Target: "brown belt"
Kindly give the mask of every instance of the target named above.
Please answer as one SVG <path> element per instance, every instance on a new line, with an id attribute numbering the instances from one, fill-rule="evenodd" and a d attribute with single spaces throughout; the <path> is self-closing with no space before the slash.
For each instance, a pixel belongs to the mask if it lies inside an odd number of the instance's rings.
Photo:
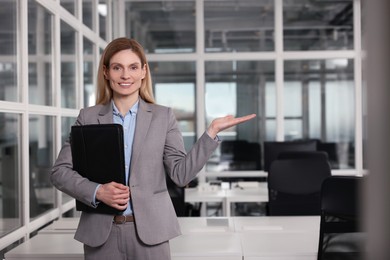
<path id="1" fill-rule="evenodd" d="M 113 223 L 118 224 L 123 224 L 127 222 L 134 222 L 134 216 L 132 215 L 115 215 L 113 219 Z"/>

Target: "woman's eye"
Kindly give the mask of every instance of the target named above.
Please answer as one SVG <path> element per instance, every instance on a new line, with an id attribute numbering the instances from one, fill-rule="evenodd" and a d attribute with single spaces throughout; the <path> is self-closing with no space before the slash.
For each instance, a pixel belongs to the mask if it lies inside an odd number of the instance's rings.
<path id="1" fill-rule="evenodd" d="M 111 68 L 115 71 L 117 71 L 121 70 L 121 67 L 117 66 L 115 66 Z"/>

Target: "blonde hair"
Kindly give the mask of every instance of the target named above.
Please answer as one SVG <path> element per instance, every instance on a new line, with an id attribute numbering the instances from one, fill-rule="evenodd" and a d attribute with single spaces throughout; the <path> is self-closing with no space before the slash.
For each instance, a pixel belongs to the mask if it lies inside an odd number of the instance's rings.
<path id="1" fill-rule="evenodd" d="M 120 51 L 125 50 L 132 50 L 140 59 L 142 67 L 145 67 L 146 71 L 145 77 L 142 81 L 141 86 L 139 92 L 140 97 L 145 101 L 149 103 L 155 103 L 152 87 L 152 81 L 148 64 L 146 58 L 145 53 L 143 48 L 136 40 L 123 37 L 115 39 L 108 44 L 105 49 L 100 59 L 97 78 L 97 91 L 96 104 L 107 104 L 111 100 L 113 96 L 113 92 L 110 86 L 109 81 L 105 78 L 104 73 L 105 68 L 109 67 L 111 57 Z"/>

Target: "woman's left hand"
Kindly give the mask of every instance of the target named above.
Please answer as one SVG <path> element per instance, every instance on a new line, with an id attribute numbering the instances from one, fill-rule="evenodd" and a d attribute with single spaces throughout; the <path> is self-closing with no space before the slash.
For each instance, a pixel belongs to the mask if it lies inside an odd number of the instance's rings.
<path id="1" fill-rule="evenodd" d="M 207 130 L 207 132 L 211 138 L 215 138 L 219 132 L 241 123 L 245 122 L 252 119 L 257 116 L 255 115 L 257 114 L 252 114 L 236 118 L 231 115 L 214 119 L 211 123 Z"/>

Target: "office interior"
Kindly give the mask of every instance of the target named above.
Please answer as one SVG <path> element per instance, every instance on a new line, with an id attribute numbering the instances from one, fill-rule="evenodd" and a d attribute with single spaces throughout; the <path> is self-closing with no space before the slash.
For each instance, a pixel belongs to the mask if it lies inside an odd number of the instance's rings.
<path id="1" fill-rule="evenodd" d="M 114 38 L 124 36 L 137 39 L 145 48 L 152 76 L 154 93 L 157 103 L 173 107 L 187 150 L 205 130 L 213 118 L 229 114 L 236 116 L 257 113 L 254 120 L 219 133 L 222 143 L 199 174 L 193 185 L 230 180 L 266 180 L 267 176 L 264 148 L 266 142 L 315 142 L 318 149 L 328 153 L 332 176 L 368 176 L 368 160 L 381 172 L 385 171 L 386 162 L 372 155 L 377 151 L 368 144 L 368 126 L 382 122 L 383 131 L 388 129 L 388 120 L 377 107 L 370 108 L 367 104 L 371 92 L 367 82 L 377 82 L 375 98 L 381 101 L 390 95 L 382 87 L 384 82 L 368 77 L 366 73 L 388 79 L 387 74 L 366 65 L 365 35 L 384 36 L 383 45 L 390 39 L 386 33 L 369 31 L 370 27 L 380 23 L 366 19 L 389 7 L 385 0 L 376 0 L 375 8 L 360 0 L 313 1 L 309 0 L 191 0 L 181 1 L 147 0 L 5 0 L 1 2 L 0 14 L 0 118 L 0 220 L 3 224 L 0 235 L 0 249 L 2 254 L 33 236 L 41 229 L 59 218 L 77 215 L 74 199 L 55 189 L 49 181 L 50 169 L 81 108 L 95 104 L 96 73 L 100 55 L 108 42 Z M 379 173 L 367 191 L 383 191 L 372 185 L 388 180 Z M 378 117 L 371 119 L 366 115 L 371 108 Z M 387 212 L 385 208 L 372 206 L 373 209 Z M 384 59 L 381 64 L 386 65 L 388 61 Z"/>

